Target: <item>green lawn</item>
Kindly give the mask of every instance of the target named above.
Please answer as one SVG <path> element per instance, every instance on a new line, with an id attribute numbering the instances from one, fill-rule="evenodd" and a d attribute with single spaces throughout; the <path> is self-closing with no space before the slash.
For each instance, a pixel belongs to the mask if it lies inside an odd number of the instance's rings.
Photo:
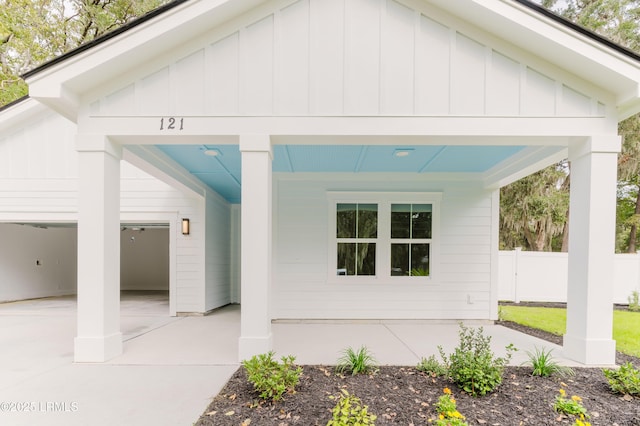
<path id="1" fill-rule="evenodd" d="M 550 332 L 557 335 L 561 335 L 565 334 L 566 328 L 566 310 L 558 308 L 525 307 L 519 306 L 500 306 L 500 318 L 504 320 L 511 321 L 527 326 Z M 617 344 L 617 350 L 629 355 L 640 357 L 640 312 L 632 312 L 615 310 L 613 322 L 613 337 Z"/>

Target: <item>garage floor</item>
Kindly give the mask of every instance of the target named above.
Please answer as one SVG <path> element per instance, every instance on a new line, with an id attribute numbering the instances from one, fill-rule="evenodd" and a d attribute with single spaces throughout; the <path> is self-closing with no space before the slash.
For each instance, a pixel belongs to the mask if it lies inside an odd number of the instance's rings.
<path id="1" fill-rule="evenodd" d="M 76 303 L 74 297 L 61 297 L 0 304 L 0 424 L 15 425 L 45 424 L 50 425 L 191 425 L 238 367 L 238 339 L 240 331 L 240 306 L 232 305 L 218 310 L 205 317 L 169 317 L 167 293 L 124 292 L 121 303 L 121 325 L 124 338 L 124 354 L 104 364 L 73 364 L 73 340 L 76 333 Z M 442 345 L 446 353 L 452 351 L 458 340 L 458 325 L 453 323 L 437 324 L 430 322 L 374 322 L 349 321 L 341 323 L 304 323 L 298 322 L 276 323 L 272 325 L 274 350 L 281 355 L 294 354 L 299 364 L 333 364 L 345 347 L 366 345 L 382 364 L 415 365 L 421 357 L 437 353 L 437 346 Z M 526 351 L 538 346 L 553 349 L 557 361 L 567 365 L 576 365 L 563 358 L 560 347 L 500 326 L 484 325 L 485 333 L 491 335 L 494 352 L 504 354 L 504 346 L 512 342 L 519 350 L 511 363 L 517 365 L 526 360 Z"/>

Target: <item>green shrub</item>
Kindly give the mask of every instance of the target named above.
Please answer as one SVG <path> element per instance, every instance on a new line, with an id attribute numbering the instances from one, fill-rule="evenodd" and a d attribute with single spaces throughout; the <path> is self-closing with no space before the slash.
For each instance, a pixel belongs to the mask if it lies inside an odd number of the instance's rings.
<path id="1" fill-rule="evenodd" d="M 629 310 L 633 312 L 640 312 L 640 293 L 637 291 L 633 291 L 631 295 L 628 297 L 629 305 Z"/>
<path id="2" fill-rule="evenodd" d="M 575 374 L 571 368 L 559 365 L 553 358 L 551 354 L 552 350 L 539 349 L 536 347 L 533 352 L 528 351 L 526 352 L 529 358 L 528 364 L 532 366 L 533 370 L 532 375 L 546 377 L 556 374 L 563 376 L 571 376 Z"/>
<path id="3" fill-rule="evenodd" d="M 328 421 L 327 426 L 356 426 L 375 425 L 376 415 L 368 413 L 368 406 L 362 405 L 362 401 L 354 395 L 350 395 L 347 390 L 342 389 L 341 394 L 338 401 L 332 410 L 332 419 Z M 334 395 L 329 398 L 335 399 Z"/>
<path id="4" fill-rule="evenodd" d="M 434 355 L 430 355 L 428 359 L 423 357 L 416 367 L 419 371 L 426 373 L 434 377 L 445 376 L 447 375 L 447 371 L 446 366 L 442 364 L 436 359 Z"/>
<path id="5" fill-rule="evenodd" d="M 473 396 L 481 396 L 495 389 L 502 381 L 502 375 L 504 368 L 508 363 L 515 348 L 511 344 L 506 347 L 507 351 L 507 357 L 495 357 L 490 345 L 491 336 L 484 336 L 482 327 L 475 329 L 466 327 L 461 323 L 459 332 L 460 342 L 452 354 L 446 356 L 441 346 L 438 347 L 441 356 L 447 368 L 449 377 L 462 389 Z"/>
<path id="6" fill-rule="evenodd" d="M 275 352 L 271 351 L 267 353 L 254 356 L 249 360 L 242 361 L 242 364 L 246 371 L 248 376 L 248 380 L 253 384 L 254 389 L 258 392 L 261 398 L 276 401 L 280 400 L 286 392 L 293 392 L 300 379 L 302 372 L 302 368 L 294 366 L 295 356 L 282 356 L 281 363 L 273 359 L 274 353 Z"/>
<path id="7" fill-rule="evenodd" d="M 337 360 L 336 371 L 341 374 L 350 373 L 353 375 L 361 373 L 366 373 L 375 372 L 377 369 L 377 361 L 365 346 L 361 346 L 357 351 L 350 347 L 349 347 L 343 351 L 343 355 Z"/>
<path id="8" fill-rule="evenodd" d="M 603 372 L 609 383 L 611 390 L 617 393 L 633 395 L 640 395 L 640 371 L 634 367 L 630 362 L 629 362 L 616 369 L 604 369 Z"/>

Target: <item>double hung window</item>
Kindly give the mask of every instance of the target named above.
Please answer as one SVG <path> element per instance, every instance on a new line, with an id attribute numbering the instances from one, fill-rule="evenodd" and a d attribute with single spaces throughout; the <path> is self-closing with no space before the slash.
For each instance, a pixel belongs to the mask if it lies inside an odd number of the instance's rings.
<path id="1" fill-rule="evenodd" d="M 434 236 L 437 232 L 437 216 L 440 194 L 426 193 L 339 193 L 329 193 L 330 203 L 330 274 L 336 276 L 344 276 L 361 277 L 365 279 L 395 277 L 388 280 L 393 281 L 400 277 L 430 277 L 433 271 Z"/>

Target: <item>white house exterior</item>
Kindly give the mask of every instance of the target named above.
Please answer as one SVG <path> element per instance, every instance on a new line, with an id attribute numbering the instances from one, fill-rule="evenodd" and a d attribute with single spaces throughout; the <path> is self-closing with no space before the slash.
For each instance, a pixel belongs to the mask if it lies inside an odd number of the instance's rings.
<path id="1" fill-rule="evenodd" d="M 137 211 L 152 212 L 171 224 L 176 312 L 205 312 L 235 300 L 234 282 L 240 275 L 241 330 L 240 359 L 271 349 L 271 321 L 282 319 L 497 319 L 499 188 L 566 157 L 572 161 L 572 172 L 567 334 L 564 340 L 564 355 L 587 364 L 613 364 L 616 344 L 612 339 L 612 291 L 607 282 L 613 267 L 618 122 L 640 111 L 640 63 L 634 54 L 583 31 L 523 0 L 177 0 L 154 14 L 25 74 L 32 99 L 74 124 L 54 145 L 68 152 L 75 143 L 78 164 L 77 197 L 67 220 L 78 220 L 78 335 L 75 341 L 75 361 L 101 362 L 122 353 L 118 302 L 121 223 Z M 175 198 L 157 207 L 121 180 L 122 158 L 171 185 Z M 1 220 L 18 221 L 15 216 L 40 213 L 42 199 L 30 211 L 11 212 L 11 202 L 0 205 Z M 47 192 L 48 175 L 24 191 Z M 0 123 L 22 113 L 19 104 L 3 112 Z M 182 218 L 190 218 L 191 233 L 183 236 L 177 226 Z M 0 182 L 0 198 L 10 189 Z"/>

